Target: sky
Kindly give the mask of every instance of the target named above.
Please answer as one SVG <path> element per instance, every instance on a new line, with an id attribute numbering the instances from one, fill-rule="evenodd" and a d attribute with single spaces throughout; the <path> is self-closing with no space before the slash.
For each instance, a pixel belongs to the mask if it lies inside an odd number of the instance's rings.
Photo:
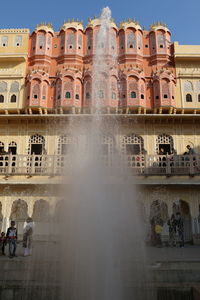
<path id="1" fill-rule="evenodd" d="M 179 41 L 180 44 L 200 44 L 200 0 L 169 0 L 165 1 L 161 0 L 106 0 L 53 0 L 33 0 L 10 0 L 5 1 L 1 0 L 0 13 L 0 28 L 29 28 L 32 32 L 34 29 L 36 24 L 43 22 L 48 22 L 52 23 L 55 31 L 58 31 L 62 25 L 64 20 L 73 19 L 71 18 L 82 20 L 86 26 L 88 17 L 99 16 L 103 7 L 109 6 L 112 11 L 112 15 L 116 23 L 119 23 L 125 19 L 132 18 L 138 20 L 141 26 L 147 29 L 149 28 L 150 24 L 159 21 L 166 23 L 172 34 L 172 41 Z"/>

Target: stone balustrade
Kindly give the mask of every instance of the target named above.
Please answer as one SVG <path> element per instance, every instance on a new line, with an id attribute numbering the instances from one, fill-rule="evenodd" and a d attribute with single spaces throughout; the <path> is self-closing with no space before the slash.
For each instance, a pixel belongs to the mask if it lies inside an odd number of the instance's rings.
<path id="1" fill-rule="evenodd" d="M 142 175 L 149 176 L 156 175 L 160 176 L 187 175 L 193 176 L 200 175 L 200 155 L 129 155 L 123 155 L 120 160 L 118 157 L 117 164 L 118 166 L 130 169 L 132 175 Z M 72 158 L 67 155 L 19 155 L 5 154 L 0 156 L 0 174 L 7 176 L 14 175 L 25 175 L 29 176 L 40 175 L 55 176 L 63 175 L 66 169 L 73 166 L 72 162 Z M 103 155 L 98 157 L 104 166 L 111 167 L 116 160 L 112 155 Z M 98 159 L 95 156 L 94 159 Z"/>

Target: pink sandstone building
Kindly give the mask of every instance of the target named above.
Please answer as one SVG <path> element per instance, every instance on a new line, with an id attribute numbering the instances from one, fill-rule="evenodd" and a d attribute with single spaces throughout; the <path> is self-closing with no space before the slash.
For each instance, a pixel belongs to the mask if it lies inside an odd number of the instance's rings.
<path id="1" fill-rule="evenodd" d="M 105 49 L 105 54 L 108 58 L 108 64 L 114 55 L 117 59 L 117 65 L 110 64 L 110 74 L 105 74 L 105 79 L 102 79 L 98 96 L 101 102 L 102 111 L 106 113 L 127 113 L 139 110 L 143 112 L 150 111 L 161 107 L 168 110 L 175 105 L 175 70 L 173 56 L 173 45 L 170 41 L 170 32 L 165 25 L 158 24 L 152 25 L 150 31 L 143 30 L 137 22 L 130 20 L 127 22 L 122 22 L 119 28 L 113 23 L 111 24 L 109 45 L 111 49 Z M 26 99 L 25 104 L 26 108 L 33 109 L 40 108 L 49 111 L 76 113 L 85 112 L 89 113 L 93 105 L 93 100 L 91 96 L 92 65 L 97 47 L 104 47 L 104 45 L 97 45 L 96 39 L 99 28 L 99 19 L 94 19 L 90 21 L 85 30 L 80 22 L 73 22 L 64 23 L 59 32 L 54 32 L 51 25 L 41 25 L 36 28 L 29 38 L 28 61 L 28 73 L 26 81 Z M 105 85 L 109 78 L 111 88 L 110 96 Z"/>

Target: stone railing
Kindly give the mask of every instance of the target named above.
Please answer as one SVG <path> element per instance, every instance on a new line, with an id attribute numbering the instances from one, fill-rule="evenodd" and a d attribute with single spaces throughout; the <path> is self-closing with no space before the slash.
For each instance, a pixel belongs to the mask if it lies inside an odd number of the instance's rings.
<path id="1" fill-rule="evenodd" d="M 147 176 L 156 175 L 164 175 L 168 176 L 175 175 L 200 175 L 200 155 L 173 155 L 169 156 L 163 155 L 124 155 L 119 163 L 120 166 L 130 169 L 133 175 L 143 175 Z M 66 168 L 72 166 L 71 161 L 71 157 L 60 155 L 18 155 L 6 154 L 4 155 L 0 155 L 0 175 L 30 175 L 28 176 L 37 175 L 63 175 Z M 113 163 L 113 159 L 112 156 L 102 155 L 99 160 L 106 166 L 111 167 Z"/>

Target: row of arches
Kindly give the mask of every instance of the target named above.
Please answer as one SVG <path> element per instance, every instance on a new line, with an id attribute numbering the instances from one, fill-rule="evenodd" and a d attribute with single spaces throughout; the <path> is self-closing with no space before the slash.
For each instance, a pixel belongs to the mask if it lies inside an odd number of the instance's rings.
<path id="1" fill-rule="evenodd" d="M 125 154 L 136 155 L 141 154 L 146 152 L 144 145 L 144 139 L 139 135 L 133 133 L 129 135 L 125 135 L 120 137 L 120 147 L 121 151 Z M 36 133 L 29 138 L 28 147 L 28 154 L 34 154 L 38 155 L 47 154 L 45 137 Z M 164 133 L 157 136 L 156 141 L 156 151 L 159 155 L 161 148 L 164 150 L 163 155 L 172 153 L 174 148 L 174 144 L 173 137 Z M 78 138 L 74 137 L 70 135 L 63 135 L 58 137 L 57 144 L 57 148 L 55 154 L 59 155 L 63 155 L 67 154 L 71 145 L 79 144 Z M 103 147 L 108 149 L 103 151 L 108 154 L 113 152 L 116 145 L 115 137 L 111 135 L 103 135 L 99 137 L 100 144 L 108 145 Z M 13 154 L 17 154 L 17 144 L 14 140 L 8 144 L 8 152 Z M 5 152 L 5 147 L 4 143 L 0 141 L 0 152 L 3 153 Z"/>
<path id="2" fill-rule="evenodd" d="M 43 224 L 51 221 L 59 221 L 60 217 L 62 213 L 62 200 L 58 201 L 53 212 L 51 212 L 50 206 L 49 202 L 43 199 L 39 199 L 41 200 L 36 200 L 33 206 L 33 211 L 31 216 L 36 224 Z M 150 224 L 160 221 L 167 226 L 167 222 L 171 216 L 169 215 L 167 203 L 159 199 L 157 199 L 151 202 L 149 214 L 147 215 L 144 207 L 144 213 L 142 213 L 145 222 L 149 220 Z M 175 216 L 177 212 L 180 213 L 183 219 L 184 223 L 184 230 L 185 240 L 188 241 L 192 240 L 192 220 L 189 203 L 181 199 L 173 203 L 172 208 L 172 212 Z M 29 217 L 28 210 L 28 206 L 27 202 L 21 199 L 16 199 L 18 200 L 13 201 L 10 214 L 9 216 L 9 220 L 14 220 L 16 223 L 21 234 L 22 232 L 22 226 L 25 221 Z M 0 219 L 1 227 L 3 220 L 2 208 L 2 204 L 0 201 Z M 199 214 L 200 216 L 200 209 Z M 39 229 L 42 230 L 42 228 Z"/>
<path id="3" fill-rule="evenodd" d="M 181 199 L 173 203 L 172 208 L 172 214 L 176 215 L 176 213 L 180 213 L 183 219 L 184 227 L 184 235 L 185 241 L 191 241 L 192 239 L 192 220 L 189 203 Z M 168 211 L 168 207 L 167 203 L 159 199 L 152 201 L 150 208 L 150 213 L 149 220 L 151 224 L 162 222 L 161 223 L 166 226 L 163 228 L 167 227 L 168 229 L 167 222 L 171 216 L 169 215 Z M 199 211 L 199 216 L 200 214 L 200 209 Z M 163 233 L 167 233 L 167 231 Z"/>
<path id="4" fill-rule="evenodd" d="M 185 81 L 183 85 L 184 101 L 187 102 L 200 102 L 200 81 L 198 80 L 197 80 L 193 82 L 188 80 L 186 81 Z"/>
<path id="5" fill-rule="evenodd" d="M 118 32 L 117 28 L 111 27 L 109 30 L 108 44 L 98 43 L 98 38 L 99 26 L 91 27 L 89 25 L 84 33 L 82 28 L 75 28 L 68 26 L 66 29 L 64 24 L 59 33 L 56 40 L 56 48 L 58 47 L 59 55 L 76 53 L 88 55 L 93 54 L 99 48 L 103 48 L 110 53 L 117 53 L 120 55 L 123 53 L 137 53 L 142 54 L 145 48 L 150 48 L 151 54 L 158 52 L 165 53 L 169 53 L 170 39 L 170 32 L 163 29 L 159 29 L 155 31 L 151 31 L 147 39 L 143 37 L 143 32 L 140 26 L 137 25 L 134 27 L 123 25 Z M 46 30 L 41 28 L 34 32 L 31 37 L 31 55 L 40 54 L 45 54 L 51 56 L 52 54 L 54 38 L 54 34 L 52 30 Z"/>
<path id="6" fill-rule="evenodd" d="M 78 107 L 85 106 L 90 106 L 97 102 L 103 106 L 111 106 L 115 107 L 122 106 L 147 106 L 147 83 L 144 77 L 134 75 L 129 75 L 120 79 L 114 75 L 102 75 L 100 80 L 98 82 L 98 86 L 95 85 L 95 89 L 93 90 L 91 75 L 85 75 L 84 81 L 81 77 L 74 77 L 74 75 L 64 75 L 60 78 L 57 78 L 55 85 L 53 88 L 54 94 L 54 104 L 56 107 L 63 106 L 74 106 Z M 42 80 L 36 77 L 27 82 L 27 106 L 45 106 L 49 105 L 49 99 L 51 86 L 49 81 L 45 79 Z M 163 105 L 175 105 L 175 80 L 167 78 L 163 78 L 160 80 L 156 78 L 153 83 L 154 105 L 158 106 Z"/>

